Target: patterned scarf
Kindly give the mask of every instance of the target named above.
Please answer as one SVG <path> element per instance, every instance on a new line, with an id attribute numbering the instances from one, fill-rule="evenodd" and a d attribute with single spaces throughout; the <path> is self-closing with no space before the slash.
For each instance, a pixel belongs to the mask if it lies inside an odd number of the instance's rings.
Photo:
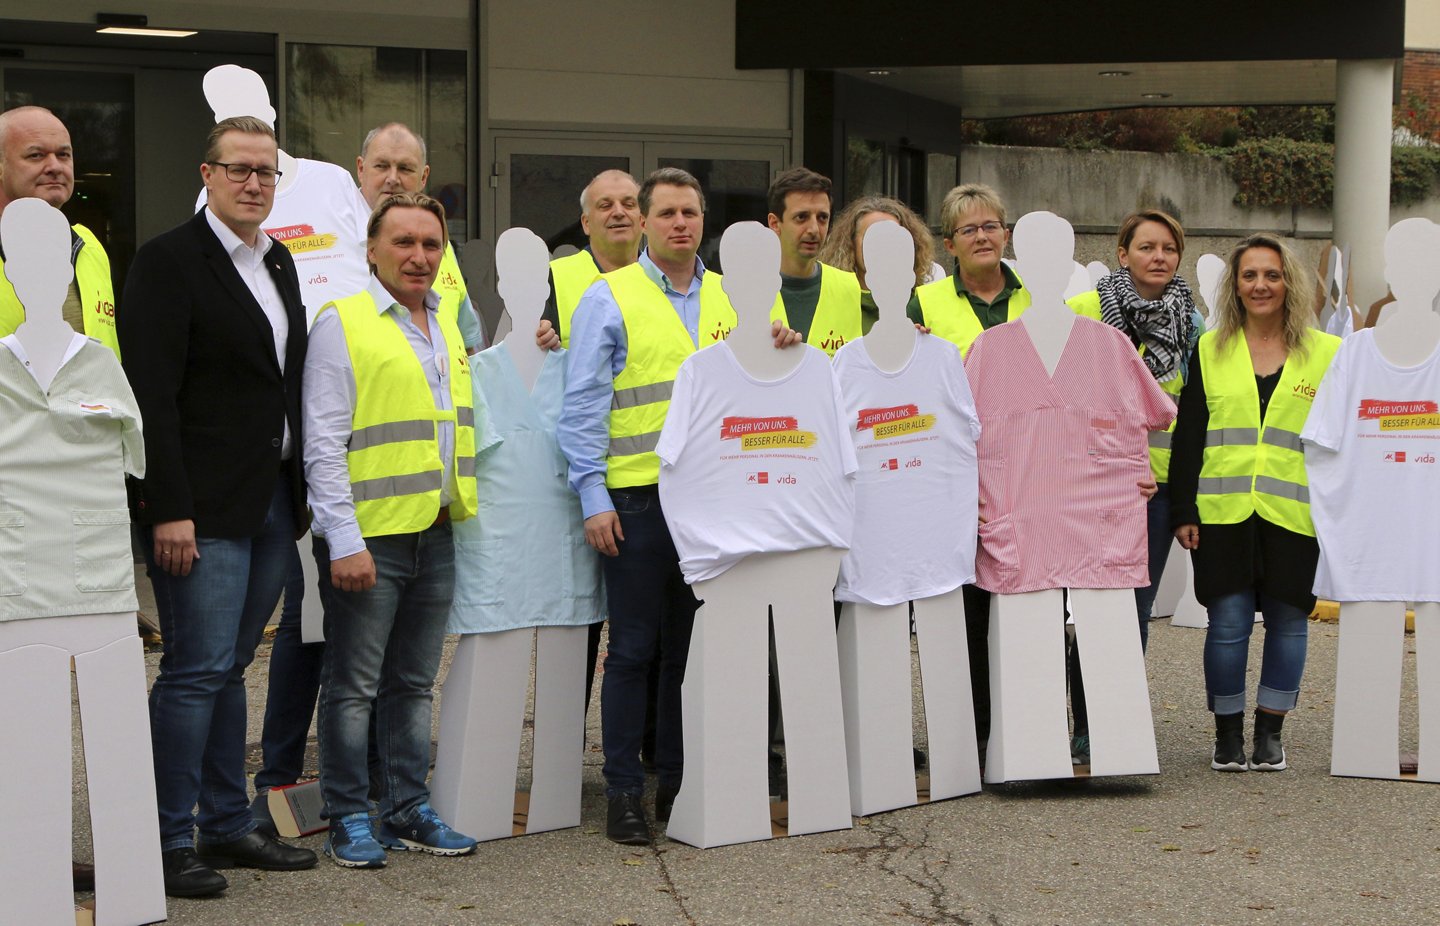
<path id="1" fill-rule="evenodd" d="M 1142 359 L 1156 380 L 1163 383 L 1187 372 L 1185 368 L 1203 324 L 1187 284 L 1178 274 L 1166 286 L 1159 300 L 1149 301 L 1138 295 L 1128 268 L 1121 268 L 1102 278 L 1096 286 L 1100 301 L 1103 321 L 1128 335 L 1135 344 L 1144 348 Z"/>

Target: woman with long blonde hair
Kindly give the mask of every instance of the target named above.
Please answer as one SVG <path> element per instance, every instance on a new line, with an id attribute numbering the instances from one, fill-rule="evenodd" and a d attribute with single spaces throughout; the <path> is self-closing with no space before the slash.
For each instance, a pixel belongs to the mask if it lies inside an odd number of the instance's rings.
<path id="1" fill-rule="evenodd" d="M 1277 237 L 1258 233 L 1244 240 L 1231 253 L 1221 283 L 1217 327 L 1200 337 L 1181 396 L 1170 465 L 1171 523 L 1181 545 L 1193 553 L 1196 597 L 1209 611 L 1203 662 L 1209 709 L 1215 714 L 1216 732 L 1211 768 L 1222 771 L 1277 771 L 1288 767 L 1280 735 L 1285 715 L 1296 706 L 1306 653 L 1307 619 L 1314 606 L 1313 585 L 1319 550 L 1310 514 L 1308 486 L 1299 436 L 1318 386 L 1340 342 L 1338 338 L 1313 329 L 1314 276 Z M 1264 615 L 1265 638 L 1254 719 L 1253 750 L 1247 762 L 1243 729 L 1248 646 L 1257 609 Z"/>

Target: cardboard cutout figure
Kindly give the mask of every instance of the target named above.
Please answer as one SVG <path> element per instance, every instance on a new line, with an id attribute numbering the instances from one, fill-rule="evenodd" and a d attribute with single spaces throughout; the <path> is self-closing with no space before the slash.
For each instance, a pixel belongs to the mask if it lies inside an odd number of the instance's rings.
<path id="1" fill-rule="evenodd" d="M 768 317 L 780 289 L 778 238 L 762 224 L 747 221 L 727 228 L 720 245 L 724 287 L 739 320 L 723 344 L 690 356 L 681 369 L 657 451 L 662 461 L 658 492 L 687 577 L 703 604 L 696 614 L 682 695 L 685 772 L 666 833 L 671 838 L 704 848 L 784 835 L 773 830 L 767 791 L 767 619 L 772 613 L 791 799 L 776 811 L 794 835 L 851 827 L 843 719 L 831 595 L 854 509 L 835 514 L 845 518 L 846 533 L 836 544 L 746 555 L 709 579 L 688 560 L 687 519 L 746 519 L 744 510 L 705 511 L 707 499 L 695 499 L 680 475 L 692 449 L 708 463 L 711 449 L 748 454 L 745 465 L 776 467 L 775 473 L 751 473 L 747 490 L 768 494 L 815 489 L 809 481 L 832 478 L 848 484 L 831 486 L 828 497 L 853 503 L 851 476 L 825 474 L 825 459 L 849 460 L 845 473 L 853 474 L 853 453 L 839 428 L 838 390 L 824 353 L 805 345 L 776 351 Z M 743 382 L 767 404 L 774 403 L 773 418 L 730 421 L 736 440 L 714 449 L 708 422 L 703 434 L 687 435 L 690 377 L 698 385 L 705 375 Z M 790 407 L 818 404 L 828 408 L 834 422 L 797 421 L 778 431 L 750 429 L 787 424 Z M 801 475 L 783 474 L 786 447 L 811 448 L 826 457 L 790 463 Z M 818 383 L 829 389 L 830 396 L 807 395 Z"/>
<path id="2" fill-rule="evenodd" d="M 0 703 L 7 706 L 0 720 L 0 779 L 13 799 L 0 819 L 0 922 L 58 926 L 75 922 L 71 877 L 72 825 L 70 667 L 74 660 L 84 745 L 96 874 L 96 922 L 108 926 L 137 926 L 166 918 L 152 759 L 142 645 L 134 630 L 135 600 L 124 474 L 143 475 L 144 459 L 137 405 L 113 352 L 72 330 L 60 310 L 71 275 L 69 223 L 60 212 L 39 199 L 19 199 L 0 214 L 0 243 L 7 256 L 7 273 L 28 319 L 14 334 L 0 340 Z"/>
<path id="3" fill-rule="evenodd" d="M 992 724 L 985 771 L 985 781 L 1070 777 L 1076 772 L 1071 763 L 1065 705 L 1064 609 L 1059 587 L 1012 594 L 998 594 L 992 599 L 990 637 Z M 1072 588 L 1070 598 L 1089 708 L 1092 775 L 1146 774 L 1159 772 L 1138 626 L 1133 617 L 1133 591 L 1128 588 Z M 1082 323 L 1061 299 L 1072 261 L 1075 234 L 1068 222 L 1050 212 L 1034 212 L 1021 217 L 1013 229 L 1018 271 L 1032 295 L 1032 305 L 1018 320 L 1052 382 L 1076 326 Z M 982 538 L 998 561 L 1003 555 L 1005 536 L 997 523 Z M 977 361 L 976 348 L 1000 328 L 983 333 L 969 356 L 972 367 Z M 1091 429 L 1116 429 L 1116 421 L 1091 421 Z M 1164 407 L 1173 414 L 1173 406 L 1162 396 Z M 1136 498 L 1142 524 L 1144 504 Z M 1150 378 L 1141 384 L 1159 391 Z"/>
<path id="4" fill-rule="evenodd" d="M 1089 262 L 1086 266 L 1090 280 L 1090 288 L 1095 288 L 1100 280 L 1109 274 L 1112 270 L 1104 263 L 1098 260 Z"/>
<path id="5" fill-rule="evenodd" d="M 1340 776 L 1401 779 L 1398 730 L 1406 604 L 1402 601 L 1342 601 L 1340 607 L 1331 774 Z M 1384 360 L 1396 367 L 1414 369 L 1428 362 L 1440 346 L 1440 317 L 1433 308 L 1440 291 L 1440 226 L 1422 217 L 1397 222 L 1388 232 L 1385 243 L 1385 277 L 1395 301 L 1384 308 L 1373 332 L 1374 345 Z M 1419 780 L 1440 782 L 1440 603 L 1418 601 L 1414 604 L 1419 712 Z M 1332 452 L 1307 442 L 1307 463 Z M 1418 395 L 1375 397 L 1383 399 L 1437 400 L 1440 396 Z M 1422 455 L 1424 446 L 1407 445 L 1413 455 Z"/>
<path id="6" fill-rule="evenodd" d="M 1225 259 L 1213 254 L 1203 254 L 1197 259 L 1196 274 L 1199 294 L 1207 309 L 1205 320 L 1206 330 L 1214 328 L 1217 322 L 1219 287 L 1225 268 Z"/>
<path id="7" fill-rule="evenodd" d="M 448 630 L 462 634 L 444 688 L 440 714 L 439 749 L 431 791 L 436 810 L 460 830 L 485 840 L 574 826 L 580 823 L 582 754 L 584 737 L 587 625 L 604 617 L 598 556 L 585 542 L 579 501 L 568 489 L 555 431 L 564 389 L 564 351 L 547 352 L 516 332 L 534 332 L 548 296 L 549 256 L 543 240 L 526 228 L 510 228 L 499 237 L 496 254 L 499 292 L 515 325 L 505 340 L 471 358 L 477 408 L 486 398 L 495 430 L 504 443 L 487 451 L 476 469 L 481 507 L 475 518 L 455 524 L 457 583 Z M 529 793 L 517 790 L 516 781 L 534 645 L 534 718 Z"/>
<path id="8" fill-rule="evenodd" d="M 1087 266 L 1081 264 L 1077 261 L 1073 261 L 1073 269 L 1064 291 L 1063 295 L 1066 300 L 1095 288 L 1095 284 L 1091 281 L 1090 272 Z"/>
<path id="9" fill-rule="evenodd" d="M 918 333 L 904 313 L 913 280 L 913 238 L 900 223 L 872 223 L 864 238 L 868 280 L 879 310 L 879 319 L 857 345 L 843 347 L 834 360 L 854 435 L 858 463 L 856 544 L 844 560 L 836 597 L 845 602 L 837 627 L 852 813 L 862 816 L 917 803 L 926 791 L 930 801 L 978 791 L 980 786 L 961 585 L 973 579 L 976 478 L 973 441 L 978 425 L 959 353 Z M 861 540 L 880 534 L 868 517 L 888 517 L 920 545 L 931 546 L 953 571 L 943 592 L 914 600 L 929 751 L 929 781 L 917 781 L 913 764 L 909 598 L 916 590 L 905 582 L 871 582 L 876 571 L 894 574 L 888 563 L 864 562 Z M 955 556 L 938 541 L 952 538 L 962 528 L 968 555 Z M 905 467 L 889 468 L 892 435 L 904 443 Z M 893 510 L 894 492 L 913 500 L 920 512 Z M 935 572 L 910 559 L 917 572 Z"/>

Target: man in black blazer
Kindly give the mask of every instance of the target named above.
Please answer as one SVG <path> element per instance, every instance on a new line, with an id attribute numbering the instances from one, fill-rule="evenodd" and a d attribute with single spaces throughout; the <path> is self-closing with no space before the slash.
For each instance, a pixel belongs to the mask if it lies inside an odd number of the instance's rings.
<path id="1" fill-rule="evenodd" d="M 164 643 L 160 672 L 149 697 L 166 891 L 176 897 L 219 893 L 228 883 L 213 869 L 238 866 L 291 871 L 314 866 L 315 854 L 256 833 L 247 795 L 244 765 L 247 713 L 243 675 L 282 592 L 287 565 L 307 520 L 301 456 L 300 389 L 306 342 L 306 320 L 292 257 L 260 229 L 272 206 L 279 176 L 275 136 L 268 125 L 251 117 L 219 121 L 211 131 L 201 172 L 209 202 L 192 219 L 146 243 L 135 256 L 116 321 L 125 369 L 142 410 L 147 450 L 147 477 L 135 485 L 136 516 L 142 530 Z"/>

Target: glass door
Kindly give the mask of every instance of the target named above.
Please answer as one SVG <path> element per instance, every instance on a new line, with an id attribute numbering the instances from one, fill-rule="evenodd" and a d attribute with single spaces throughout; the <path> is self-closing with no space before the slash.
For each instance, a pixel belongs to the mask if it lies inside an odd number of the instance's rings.
<path id="1" fill-rule="evenodd" d="M 566 253 L 583 248 L 587 241 L 580 224 L 580 194 L 594 176 L 607 169 L 626 170 L 642 180 L 642 143 L 627 141 L 500 137 L 496 141 L 496 174 L 490 179 L 495 191 L 497 233 L 511 227 L 527 227 L 541 237 L 553 254 L 562 250 Z"/>
<path id="2" fill-rule="evenodd" d="M 706 197 L 705 233 L 699 254 L 706 267 L 723 271 L 719 262 L 719 243 L 725 229 L 731 224 L 742 221 L 765 222 L 768 211 L 766 195 L 770 182 L 784 165 L 785 147 L 781 143 L 745 145 L 702 142 L 674 142 L 656 141 L 645 143 L 646 171 L 662 167 L 679 167 L 689 172 L 699 180 Z"/>

